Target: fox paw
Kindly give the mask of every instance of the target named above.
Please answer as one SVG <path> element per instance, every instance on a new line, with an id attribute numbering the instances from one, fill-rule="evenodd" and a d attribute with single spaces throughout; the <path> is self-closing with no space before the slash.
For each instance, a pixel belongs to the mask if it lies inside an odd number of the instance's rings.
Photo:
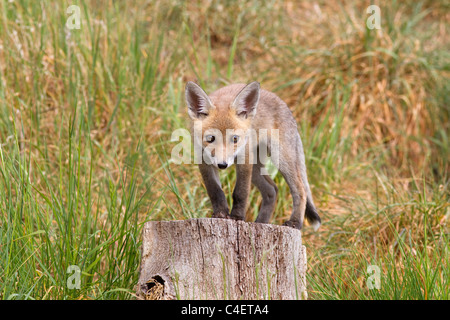
<path id="1" fill-rule="evenodd" d="M 228 213 L 226 212 L 216 212 L 212 214 L 212 218 L 216 218 L 229 219 L 230 217 Z"/>
<path id="2" fill-rule="evenodd" d="M 232 215 L 231 216 L 230 214 L 229 219 L 238 220 L 244 221 L 245 219 L 245 217 L 238 216 Z"/>
<path id="3" fill-rule="evenodd" d="M 297 221 L 289 221 L 291 220 L 287 221 L 282 225 L 285 226 L 291 227 L 296 229 L 301 230 L 302 226 L 303 225 L 299 222 Z"/>

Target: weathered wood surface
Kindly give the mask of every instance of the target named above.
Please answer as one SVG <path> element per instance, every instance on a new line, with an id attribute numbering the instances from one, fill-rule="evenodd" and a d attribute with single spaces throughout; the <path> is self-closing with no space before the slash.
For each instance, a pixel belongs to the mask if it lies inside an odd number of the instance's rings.
<path id="1" fill-rule="evenodd" d="M 306 299 L 306 248 L 301 244 L 301 231 L 288 227 L 223 219 L 202 218 L 179 221 L 151 221 L 146 223 L 143 230 L 143 243 L 139 282 L 137 286 L 137 293 L 140 298 L 148 299 Z"/>

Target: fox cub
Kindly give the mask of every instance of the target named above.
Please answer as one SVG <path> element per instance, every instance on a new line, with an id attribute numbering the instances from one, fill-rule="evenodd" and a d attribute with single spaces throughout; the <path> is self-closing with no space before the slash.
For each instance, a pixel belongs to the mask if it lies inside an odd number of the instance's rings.
<path id="1" fill-rule="evenodd" d="M 252 182 L 262 194 L 262 202 L 256 222 L 268 223 L 275 208 L 278 189 L 272 179 L 266 174 L 264 167 L 269 156 L 288 184 L 293 200 L 293 211 L 289 220 L 283 224 L 298 229 L 302 228 L 305 216 L 309 223 L 316 231 L 321 224 L 321 220 L 315 208 L 307 178 L 303 148 L 295 119 L 286 104 L 274 93 L 261 89 L 258 81 L 247 84 L 234 84 L 221 88 L 208 96 L 201 87 L 192 82 L 187 82 L 185 96 L 191 121 L 191 131 L 195 147 L 200 148 L 202 157 L 199 168 L 212 204 L 214 218 L 228 218 L 244 220 L 250 190 Z M 236 163 L 237 181 L 232 195 L 233 206 L 230 214 L 225 195 L 221 187 L 217 169 L 225 169 Z"/>

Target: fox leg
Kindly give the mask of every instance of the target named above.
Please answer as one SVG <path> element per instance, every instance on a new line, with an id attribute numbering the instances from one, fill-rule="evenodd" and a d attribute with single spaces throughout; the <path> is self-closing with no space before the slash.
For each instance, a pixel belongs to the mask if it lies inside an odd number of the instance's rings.
<path id="1" fill-rule="evenodd" d="M 253 165 L 252 176 L 252 183 L 257 187 L 260 192 L 262 196 L 262 203 L 259 211 L 258 216 L 255 222 L 264 223 L 269 223 L 269 221 L 275 208 L 278 190 L 276 185 L 271 178 L 267 175 L 262 175 L 261 171 L 265 166 L 259 162 Z"/>
<path id="2" fill-rule="evenodd" d="M 293 153 L 292 150 L 297 150 L 297 148 L 285 148 L 280 152 L 279 165 L 278 167 L 284 178 L 289 186 L 293 201 L 293 210 L 289 220 L 283 224 L 297 229 L 302 229 L 303 223 L 304 222 L 307 199 L 307 194 L 301 175 L 299 159 L 296 153 Z"/>
<path id="3" fill-rule="evenodd" d="M 233 206 L 231 212 L 231 218 L 238 220 L 245 220 L 245 216 L 249 194 L 250 192 L 252 173 L 252 164 L 246 163 L 244 164 L 236 164 L 236 172 L 237 176 L 235 188 L 232 195 L 233 201 Z"/>
<path id="4" fill-rule="evenodd" d="M 204 182 L 207 190 L 207 192 L 213 207 L 213 218 L 229 218 L 229 210 L 226 198 L 221 186 L 219 177 L 218 173 L 218 169 L 213 166 L 202 163 L 198 165 Z"/>
<path id="5" fill-rule="evenodd" d="M 293 210 L 290 219 L 284 223 L 284 225 L 299 229 L 302 229 L 305 214 L 306 204 L 307 199 L 305 190 L 300 176 L 298 172 L 285 171 L 285 172 L 280 170 L 288 185 L 290 189 L 293 201 Z"/>

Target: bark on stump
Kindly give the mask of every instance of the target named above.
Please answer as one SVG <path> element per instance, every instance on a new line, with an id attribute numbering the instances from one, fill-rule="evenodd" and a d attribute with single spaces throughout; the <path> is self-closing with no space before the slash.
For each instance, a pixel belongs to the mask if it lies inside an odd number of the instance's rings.
<path id="1" fill-rule="evenodd" d="M 301 241 L 301 231 L 288 227 L 223 219 L 202 218 L 179 221 L 149 221 L 144 226 L 140 276 L 137 287 L 138 296 L 145 299 L 306 299 L 306 250 Z"/>

